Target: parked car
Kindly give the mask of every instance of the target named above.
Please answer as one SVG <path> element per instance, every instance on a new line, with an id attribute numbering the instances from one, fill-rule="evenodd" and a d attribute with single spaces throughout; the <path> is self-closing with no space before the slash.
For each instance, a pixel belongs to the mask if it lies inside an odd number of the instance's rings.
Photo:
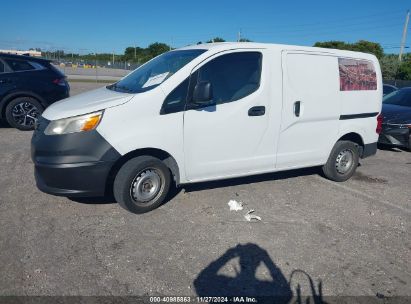
<path id="1" fill-rule="evenodd" d="M 383 100 L 382 112 L 383 118 L 382 131 L 379 137 L 379 143 L 396 147 L 411 149 L 411 87 L 406 87 L 385 96 Z"/>
<path id="2" fill-rule="evenodd" d="M 58 70 L 52 66 L 48 60 L 25 56 L 5 54 L 0 54 L 0 120 L 4 120 L 11 126 L 21 130 L 32 130 L 38 117 L 46 107 L 55 102 L 69 96 L 69 86 L 64 75 Z"/>
<path id="3" fill-rule="evenodd" d="M 399 89 L 395 86 L 387 84 L 383 84 L 383 96 L 384 96 L 393 92 L 394 91 L 398 90 Z"/>
<path id="4" fill-rule="evenodd" d="M 117 202 L 127 210 L 137 213 L 147 212 L 159 206 L 166 198 L 171 185 L 178 185 L 314 166 L 322 166 L 324 175 L 334 181 L 342 182 L 350 178 L 356 169 L 359 159 L 376 154 L 382 96 L 382 81 L 379 63 L 374 55 L 318 48 L 250 43 L 223 43 L 192 46 L 164 53 L 139 68 L 115 84 L 75 96 L 51 106 L 43 114 L 32 137 L 32 156 L 35 166 L 36 183 L 39 189 L 50 194 L 66 196 L 101 196 L 112 192 Z"/>

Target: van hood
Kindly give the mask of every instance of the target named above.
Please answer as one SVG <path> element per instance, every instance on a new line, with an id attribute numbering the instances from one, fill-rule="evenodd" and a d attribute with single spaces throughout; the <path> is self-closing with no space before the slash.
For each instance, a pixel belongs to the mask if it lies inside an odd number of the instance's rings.
<path id="1" fill-rule="evenodd" d="M 133 98 L 133 94 L 118 92 L 110 90 L 105 87 L 101 88 L 70 97 L 55 103 L 50 106 L 43 112 L 42 116 L 49 120 L 55 120 L 75 116 L 89 113 L 123 104 Z"/>

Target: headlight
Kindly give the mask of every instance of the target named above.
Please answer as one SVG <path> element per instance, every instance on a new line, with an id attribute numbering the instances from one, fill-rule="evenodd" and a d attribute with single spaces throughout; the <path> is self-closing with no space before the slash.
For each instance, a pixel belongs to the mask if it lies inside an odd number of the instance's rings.
<path id="1" fill-rule="evenodd" d="M 98 125 L 103 115 L 103 111 L 96 112 L 87 114 L 53 121 L 51 121 L 47 127 L 44 132 L 47 135 L 56 135 L 88 131 L 95 129 Z"/>

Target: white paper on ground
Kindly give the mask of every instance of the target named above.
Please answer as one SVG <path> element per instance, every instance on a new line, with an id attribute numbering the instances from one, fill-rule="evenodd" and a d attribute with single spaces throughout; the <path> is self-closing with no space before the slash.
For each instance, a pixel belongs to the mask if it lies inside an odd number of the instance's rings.
<path id="1" fill-rule="evenodd" d="M 238 211 L 243 210 L 243 204 L 242 202 L 238 202 L 235 200 L 231 200 L 228 202 L 229 208 L 230 206 L 230 211 Z"/>
<path id="2" fill-rule="evenodd" d="M 157 85 L 163 82 L 166 77 L 168 76 L 169 72 L 165 72 L 165 73 L 160 74 L 150 77 L 142 87 L 143 88 L 149 87 L 155 85 Z"/>
<path id="3" fill-rule="evenodd" d="M 245 216 L 244 216 L 247 221 L 250 221 L 254 219 L 260 221 L 261 221 L 261 217 L 256 215 L 251 214 L 255 212 L 256 211 L 252 209 L 250 210 L 249 210 Z"/>

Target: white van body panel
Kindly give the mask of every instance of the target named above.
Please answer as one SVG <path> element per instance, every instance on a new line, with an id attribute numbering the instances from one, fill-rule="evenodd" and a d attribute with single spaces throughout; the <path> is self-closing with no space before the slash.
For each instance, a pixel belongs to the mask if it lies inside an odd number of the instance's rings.
<path id="1" fill-rule="evenodd" d="M 55 103 L 44 111 L 42 115 L 45 118 L 51 120 L 55 120 L 89 113 L 123 104 L 132 99 L 133 95 L 126 93 L 122 93 L 109 90 L 105 87 L 103 87 L 73 96 Z"/>
<path id="2" fill-rule="evenodd" d="M 180 178 L 185 179 L 184 172 L 183 137 L 183 112 L 174 113 L 166 115 L 159 115 L 159 113 L 162 103 L 166 96 L 162 90 L 152 90 L 136 96 L 127 104 L 127 111 L 124 111 L 123 106 L 111 108 L 105 111 L 102 123 L 98 126 L 97 130 L 120 154 L 124 155 L 135 150 L 148 148 L 159 149 L 168 153 L 176 160 L 180 171 Z M 116 128 L 119 132 L 113 132 Z"/>
<path id="3" fill-rule="evenodd" d="M 350 115 L 360 113 L 380 112 L 382 97 L 382 80 L 378 62 L 374 55 L 345 51 L 306 47 L 250 43 L 220 43 L 191 46 L 182 49 L 207 49 L 207 51 L 190 62 L 157 87 L 144 93 L 132 94 L 114 92 L 104 88 L 67 99 L 49 107 L 42 115 L 49 121 L 105 109 L 104 116 L 97 129 L 107 142 L 123 156 L 137 150 L 150 148 L 162 150 L 174 158 L 178 166 L 180 184 L 213 180 L 324 164 L 337 140 L 348 133 L 356 133 L 360 135 L 364 143 L 376 143 L 378 136 L 375 130 L 377 123 L 376 117 L 357 119 L 341 120 L 341 115 Z M 258 51 L 263 53 L 263 64 L 260 88 L 252 94 L 233 102 L 217 105 L 215 111 L 192 110 L 160 115 L 160 110 L 167 95 L 193 72 L 214 57 L 227 52 Z M 377 73 L 377 91 L 339 91 L 338 57 L 361 59 L 372 62 Z M 246 114 L 250 107 L 263 105 L 267 108 L 264 116 L 251 117 Z M 294 111 L 294 101 L 301 101 L 300 117 L 296 117 Z"/>
<path id="4" fill-rule="evenodd" d="M 338 133 L 340 110 L 339 81 L 337 57 L 313 52 L 291 51 L 282 51 L 283 75 L 283 104 L 281 130 L 279 138 L 277 157 L 277 168 L 281 169 L 297 167 L 317 165 L 325 163 Z M 296 116 L 294 107 L 298 101 L 300 105 L 300 115 Z"/>

